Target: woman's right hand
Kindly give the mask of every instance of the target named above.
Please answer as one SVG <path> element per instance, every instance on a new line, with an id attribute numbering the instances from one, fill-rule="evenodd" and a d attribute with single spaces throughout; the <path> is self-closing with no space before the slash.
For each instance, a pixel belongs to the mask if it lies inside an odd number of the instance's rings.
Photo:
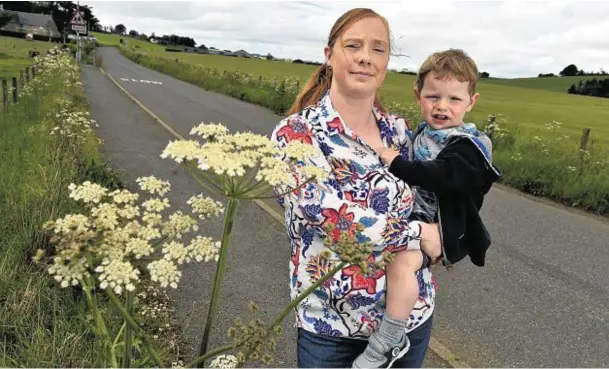
<path id="1" fill-rule="evenodd" d="M 442 253 L 441 240 L 439 227 L 438 223 L 421 223 L 422 228 L 421 241 L 421 248 L 425 254 L 431 258 L 432 264 L 436 264 L 441 257 Z"/>

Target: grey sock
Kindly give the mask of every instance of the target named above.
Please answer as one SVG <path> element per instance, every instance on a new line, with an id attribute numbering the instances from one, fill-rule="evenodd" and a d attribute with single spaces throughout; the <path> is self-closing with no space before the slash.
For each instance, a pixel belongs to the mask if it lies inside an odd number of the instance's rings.
<path id="1" fill-rule="evenodd" d="M 372 359 L 381 359 L 384 354 L 384 350 L 386 350 L 401 342 L 404 335 L 407 322 L 407 320 L 401 320 L 391 317 L 385 313 L 379 329 L 372 335 L 376 337 L 371 337 L 364 353 L 364 355 Z"/>
<path id="2" fill-rule="evenodd" d="M 377 332 L 378 335 L 381 340 L 390 345 L 394 345 L 398 343 L 402 340 L 402 337 L 405 333 L 406 325 L 409 320 L 403 320 L 397 319 L 385 314 L 383 318 L 380 326 Z"/>

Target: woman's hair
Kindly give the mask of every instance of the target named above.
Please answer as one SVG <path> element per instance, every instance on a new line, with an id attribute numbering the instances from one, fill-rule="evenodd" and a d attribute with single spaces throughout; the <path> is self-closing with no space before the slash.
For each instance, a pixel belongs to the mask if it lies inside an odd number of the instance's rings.
<path id="1" fill-rule="evenodd" d="M 332 76 L 332 70 L 324 63 L 314 72 L 298 95 L 295 101 L 287 113 L 287 116 L 298 112 L 306 107 L 317 103 L 331 86 Z M 327 45 L 331 48 L 333 48 L 338 38 L 353 24 L 367 17 L 375 17 L 381 20 L 385 25 L 389 37 L 389 25 L 387 20 L 382 16 L 370 9 L 366 8 L 354 8 L 343 14 L 335 23 L 330 32 Z M 375 102 L 380 108 L 380 104 L 377 91 L 377 97 L 375 97 Z"/>

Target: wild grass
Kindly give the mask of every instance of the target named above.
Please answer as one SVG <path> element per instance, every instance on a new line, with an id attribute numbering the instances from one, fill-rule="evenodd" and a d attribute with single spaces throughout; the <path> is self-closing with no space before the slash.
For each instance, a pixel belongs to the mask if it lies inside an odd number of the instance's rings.
<path id="1" fill-rule="evenodd" d="M 65 73 L 42 72 L 24 88 L 20 88 L 20 102 L 10 105 L 6 111 L 0 109 L 0 217 L 0 366 L 5 367 L 100 367 L 100 361 L 96 348 L 98 341 L 86 310 L 83 295 L 78 289 L 67 288 L 61 289 L 42 266 L 33 262 L 32 257 L 38 249 L 52 251 L 41 225 L 48 220 L 81 210 L 68 197 L 68 185 L 89 180 L 98 182 L 110 188 L 122 188 L 122 183 L 118 175 L 107 164 L 100 151 L 100 141 L 92 131 L 75 139 L 50 134 L 53 128 L 62 125 L 65 115 L 62 110 L 70 113 L 87 112 L 88 106 L 82 85 L 67 78 Z M 109 304 L 100 299 L 100 307 L 107 320 L 110 332 L 117 335 L 123 322 Z M 171 346 L 166 339 L 157 343 L 164 355 L 169 355 Z M 165 322 L 150 322 L 151 327 Z"/>

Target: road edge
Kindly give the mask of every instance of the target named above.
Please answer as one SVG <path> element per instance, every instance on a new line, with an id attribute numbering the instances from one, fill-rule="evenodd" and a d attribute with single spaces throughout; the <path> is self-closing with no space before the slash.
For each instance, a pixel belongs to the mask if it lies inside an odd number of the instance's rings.
<path id="1" fill-rule="evenodd" d="M 437 340 L 432 337 L 430 337 L 429 349 L 446 362 L 453 368 L 471 368 L 471 366 L 461 359 Z M 139 106 L 143 110 L 148 114 L 173 136 L 178 139 L 185 140 L 185 138 L 178 133 L 174 129 L 155 114 L 117 82 L 112 76 L 105 72 L 103 68 L 99 67 L 100 72 L 108 77 L 122 92 Z M 260 200 L 253 200 L 253 202 L 274 218 L 274 219 L 283 225 L 284 220 L 284 216 L 264 202 Z"/>

